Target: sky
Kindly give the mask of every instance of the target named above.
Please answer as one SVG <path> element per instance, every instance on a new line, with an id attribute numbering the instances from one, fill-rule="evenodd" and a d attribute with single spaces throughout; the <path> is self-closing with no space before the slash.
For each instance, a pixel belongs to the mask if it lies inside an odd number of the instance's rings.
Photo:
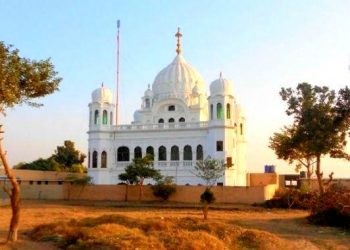
<path id="1" fill-rule="evenodd" d="M 133 112 L 140 107 L 142 96 L 148 84 L 152 84 L 157 73 L 175 58 L 176 40 L 174 35 L 180 26 L 183 36 L 182 41 L 183 57 L 201 73 L 209 89 L 209 85 L 222 72 L 224 77 L 233 81 L 235 97 L 245 110 L 247 121 L 247 156 L 249 172 L 262 172 L 265 164 L 274 164 L 278 173 L 294 173 L 294 167 L 276 158 L 273 151 L 268 148 L 269 137 L 285 125 L 291 124 L 291 120 L 285 113 L 286 106 L 278 94 L 282 87 L 295 87 L 301 82 L 327 86 L 336 90 L 350 84 L 350 1 L 346 0 L 292 0 L 288 1 L 272 0 L 222 1 L 203 0 L 199 1 L 115 0 L 94 1 L 90 0 L 64 0 L 56 1 L 34 0 L 0 0 L 0 40 L 19 49 L 21 56 L 37 60 L 50 58 L 62 80 L 59 91 L 38 101 L 45 105 L 40 108 L 20 106 L 7 111 L 6 117 L 1 119 L 5 126 L 5 144 L 10 163 L 26 162 L 50 156 L 58 145 L 62 145 L 64 140 L 73 140 L 81 152 L 87 152 L 88 109 L 92 91 L 103 83 L 115 92 L 116 72 L 116 40 L 117 20 L 121 19 L 120 42 L 120 118 L 123 125 L 133 120 Z M 325 158 L 321 163 L 325 174 L 334 171 L 336 177 L 350 177 L 350 162 Z"/>

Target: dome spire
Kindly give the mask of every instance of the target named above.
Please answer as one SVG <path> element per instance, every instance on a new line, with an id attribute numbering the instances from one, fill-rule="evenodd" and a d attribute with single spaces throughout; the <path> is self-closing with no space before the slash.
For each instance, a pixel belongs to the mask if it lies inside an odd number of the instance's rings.
<path id="1" fill-rule="evenodd" d="M 176 53 L 179 55 L 181 52 L 182 51 L 181 46 L 181 39 L 182 35 L 180 31 L 180 27 L 178 27 L 178 30 L 176 34 L 175 33 L 175 37 L 177 37 L 177 46 Z"/>

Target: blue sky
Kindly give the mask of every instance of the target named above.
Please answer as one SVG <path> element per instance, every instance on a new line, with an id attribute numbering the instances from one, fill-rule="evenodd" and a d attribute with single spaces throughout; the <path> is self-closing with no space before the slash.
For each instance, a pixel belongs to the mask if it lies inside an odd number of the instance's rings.
<path id="1" fill-rule="evenodd" d="M 140 105 L 141 97 L 148 84 L 152 84 L 157 73 L 175 57 L 175 31 L 180 26 L 183 34 L 183 55 L 202 75 L 208 85 L 222 73 L 224 77 L 233 80 L 235 95 L 246 111 L 248 124 L 248 167 L 251 172 L 262 172 L 264 164 L 276 164 L 278 172 L 293 172 L 293 167 L 288 166 L 285 162 L 276 160 L 273 152 L 267 148 L 269 136 L 291 120 L 284 114 L 285 106 L 278 94 L 281 87 L 294 87 L 300 82 L 305 81 L 338 89 L 349 83 L 350 75 L 348 68 L 350 61 L 350 1 L 345 0 L 321 1 L 304 1 L 300 0 L 280 1 L 136 1 L 68 1 L 38 1 L 0 0 L 0 40 L 19 48 L 22 56 L 37 59 L 51 58 L 63 80 L 58 92 L 41 100 L 45 106 L 39 109 L 22 106 L 9 111 L 5 119 L 6 131 L 6 145 L 10 162 L 28 161 L 48 156 L 66 139 L 74 140 L 81 151 L 87 152 L 88 108 L 91 92 L 103 82 L 110 88 L 115 89 L 115 72 L 116 58 L 115 53 L 116 21 L 121 19 L 121 76 L 120 103 L 122 123 L 130 123 L 133 113 Z M 323 165 L 326 173 L 333 169 L 336 176 L 350 176 L 350 163 L 325 159 Z"/>

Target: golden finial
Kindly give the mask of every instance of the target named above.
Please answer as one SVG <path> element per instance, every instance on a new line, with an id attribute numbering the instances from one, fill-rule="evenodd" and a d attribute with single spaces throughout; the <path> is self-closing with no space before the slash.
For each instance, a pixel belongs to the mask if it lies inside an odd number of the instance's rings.
<path id="1" fill-rule="evenodd" d="M 176 34 L 175 33 L 175 37 L 177 37 L 177 46 L 176 53 L 179 55 L 180 54 L 182 50 L 181 49 L 181 42 L 180 37 L 181 39 L 182 35 L 180 32 L 180 28 L 178 26 L 178 30 Z"/>

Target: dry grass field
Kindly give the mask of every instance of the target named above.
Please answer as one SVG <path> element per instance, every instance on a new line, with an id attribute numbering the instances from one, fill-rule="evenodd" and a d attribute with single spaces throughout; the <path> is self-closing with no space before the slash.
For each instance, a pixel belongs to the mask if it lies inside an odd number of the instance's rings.
<path id="1" fill-rule="evenodd" d="M 210 211 L 208 221 L 203 221 L 201 210 L 197 208 L 180 208 L 181 204 L 177 204 L 177 208 L 170 208 L 153 204 L 149 207 L 141 207 L 134 203 L 121 205 L 117 203 L 86 203 L 80 204 L 69 202 L 53 202 L 23 201 L 20 237 L 18 242 L 6 245 L 0 242 L 0 249 L 8 250 L 17 249 L 26 249 L 40 250 L 66 248 L 71 243 L 69 249 L 275 249 L 350 249 L 350 233 L 343 230 L 325 227 L 318 227 L 308 224 L 306 220 L 307 212 L 296 210 L 269 210 L 260 208 L 220 206 Z M 9 207 L 0 207 L 0 241 L 4 242 L 11 212 Z"/>

